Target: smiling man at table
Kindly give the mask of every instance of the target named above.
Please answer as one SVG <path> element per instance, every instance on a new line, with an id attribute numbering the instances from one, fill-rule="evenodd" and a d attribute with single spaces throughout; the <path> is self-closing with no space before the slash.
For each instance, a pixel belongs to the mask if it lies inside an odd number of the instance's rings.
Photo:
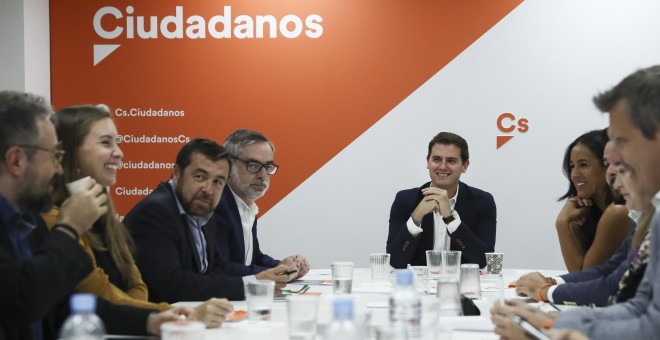
<path id="1" fill-rule="evenodd" d="M 169 181 L 160 183 L 156 189 L 137 204 L 127 215 L 123 221 L 132 234 L 136 247 L 136 262 L 150 291 L 150 301 L 165 301 L 171 303 L 181 301 L 200 301 L 215 297 L 222 297 L 232 300 L 244 300 L 243 281 L 255 279 L 251 276 L 242 278 L 228 275 L 226 263 L 219 255 L 215 243 L 216 233 L 214 211 L 220 200 L 220 196 L 231 168 L 229 157 L 225 149 L 212 140 L 197 138 L 184 145 L 178 153 L 172 177 Z M 294 277 L 283 273 L 291 271 L 296 267 L 283 264 L 256 274 L 256 279 L 266 279 L 275 281 L 279 290 Z"/>
<path id="2" fill-rule="evenodd" d="M 482 268 L 486 266 L 485 253 L 494 251 L 496 231 L 496 205 L 491 194 L 459 181 L 461 174 L 467 171 L 469 164 L 469 154 L 467 142 L 461 136 L 448 132 L 441 132 L 432 139 L 428 146 L 427 167 L 431 181 L 419 187 L 398 192 L 392 205 L 389 222 L 389 232 L 386 249 L 391 255 L 391 265 L 396 268 L 405 268 L 407 264 L 416 265 L 426 265 L 426 250 L 462 250 L 462 263 L 476 263 Z"/>

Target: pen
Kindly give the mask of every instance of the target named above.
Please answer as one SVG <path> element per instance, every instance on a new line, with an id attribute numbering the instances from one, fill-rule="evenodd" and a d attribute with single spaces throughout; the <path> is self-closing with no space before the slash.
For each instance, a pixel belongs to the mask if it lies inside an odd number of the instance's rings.
<path id="1" fill-rule="evenodd" d="M 283 271 L 282 275 L 287 275 L 287 276 L 295 273 L 299 271 L 296 269 L 293 270 L 284 272 Z"/>
<path id="2" fill-rule="evenodd" d="M 499 299 L 501 303 L 504 303 L 504 284 L 503 273 L 500 272 L 499 275 Z"/>
<path id="3" fill-rule="evenodd" d="M 560 312 L 561 312 L 561 309 L 556 306 L 553 302 L 548 302 L 554 309 Z"/>

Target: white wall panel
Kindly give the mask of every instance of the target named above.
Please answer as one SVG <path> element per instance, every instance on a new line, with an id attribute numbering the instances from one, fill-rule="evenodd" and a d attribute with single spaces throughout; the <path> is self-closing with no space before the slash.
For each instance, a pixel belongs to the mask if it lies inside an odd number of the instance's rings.
<path id="1" fill-rule="evenodd" d="M 599 115 L 590 98 L 599 91 L 605 90 L 636 69 L 658 63 L 660 59 L 660 19 L 660 3 L 651 1 L 535 1 L 525 2 L 329 162 L 260 219 L 259 230 L 262 249 L 275 256 L 284 256 L 298 251 L 308 256 L 315 267 L 326 267 L 334 260 L 354 260 L 358 266 L 367 266 L 369 252 L 385 251 L 390 206 L 397 191 L 424 183 L 428 178 L 425 162 L 427 142 L 439 131 L 453 131 L 465 137 L 470 145 L 471 165 L 462 178 L 466 183 L 492 192 L 498 206 L 498 232 L 496 250 L 505 252 L 505 267 L 564 269 L 554 226 L 555 218 L 562 204 L 555 201 L 567 189 L 567 182 L 560 171 L 564 148 L 578 135 L 588 130 L 607 126 L 607 116 Z M 495 149 L 495 136 L 499 134 L 495 120 L 502 112 L 510 112 L 521 118 L 529 118 L 529 132 L 511 134 L 516 136 L 499 150 Z"/>

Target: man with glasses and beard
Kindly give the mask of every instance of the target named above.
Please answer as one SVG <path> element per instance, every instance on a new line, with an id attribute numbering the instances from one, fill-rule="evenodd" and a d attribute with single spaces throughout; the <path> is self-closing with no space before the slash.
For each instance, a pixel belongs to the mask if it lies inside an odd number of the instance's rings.
<path id="1" fill-rule="evenodd" d="M 261 133 L 253 130 L 239 129 L 230 134 L 226 139 L 224 145 L 233 161 L 232 169 L 228 179 L 228 184 L 223 191 L 221 201 L 216 210 L 218 227 L 218 249 L 221 255 L 230 262 L 230 273 L 234 275 L 253 275 L 283 263 L 296 266 L 298 272 L 296 277 L 303 277 L 309 270 L 309 263 L 305 257 L 298 254 L 290 256 L 281 261 L 274 259 L 261 251 L 257 235 L 257 220 L 258 208 L 255 201 L 264 196 L 270 184 L 270 177 L 276 174 L 279 167 L 274 161 L 275 146 Z"/>
<path id="2" fill-rule="evenodd" d="M 87 231 L 98 217 L 107 211 L 107 197 L 101 185 L 92 180 L 87 187 L 77 191 L 63 202 L 57 223 L 50 234 L 38 213 L 47 211 L 52 207 L 51 196 L 54 178 L 62 174 L 61 161 L 64 153 L 59 147 L 54 125 L 51 121 L 52 110 L 42 97 L 13 91 L 0 91 L 0 203 L 0 300 L 0 339 L 46 339 L 57 338 L 58 330 L 67 313 L 67 299 L 78 282 L 87 276 L 92 270 L 91 261 L 78 242 L 79 236 Z M 175 311 L 152 316 L 153 311 L 112 305 L 99 299 L 97 311 L 106 325 L 108 331 L 117 334 L 159 334 L 161 322 L 179 318 Z"/>
<path id="3" fill-rule="evenodd" d="M 150 291 L 149 301 L 164 301 L 172 303 L 179 301 L 202 301 L 214 297 L 236 300 L 244 299 L 243 281 L 256 279 L 251 276 L 244 277 L 228 275 L 227 263 L 218 253 L 216 245 L 216 224 L 213 212 L 219 202 L 231 168 L 228 154 L 223 147 L 208 139 L 197 138 L 183 146 L 177 156 L 173 173 L 169 181 L 160 183 L 154 191 L 143 199 L 128 213 L 123 221 L 131 233 L 136 246 L 136 262 Z M 294 277 L 289 274 L 296 266 L 281 265 L 255 275 L 257 279 L 274 280 L 279 290 Z"/>

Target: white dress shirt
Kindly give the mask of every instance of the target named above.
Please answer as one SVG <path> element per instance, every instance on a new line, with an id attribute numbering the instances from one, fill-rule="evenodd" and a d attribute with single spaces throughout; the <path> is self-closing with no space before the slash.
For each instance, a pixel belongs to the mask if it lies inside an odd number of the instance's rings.
<path id="1" fill-rule="evenodd" d="M 253 252 L 252 229 L 253 225 L 259 210 L 256 204 L 254 202 L 250 207 L 229 187 L 230 190 L 237 204 L 242 226 L 244 240 L 245 258 L 245 265 L 250 266 L 252 263 Z"/>

